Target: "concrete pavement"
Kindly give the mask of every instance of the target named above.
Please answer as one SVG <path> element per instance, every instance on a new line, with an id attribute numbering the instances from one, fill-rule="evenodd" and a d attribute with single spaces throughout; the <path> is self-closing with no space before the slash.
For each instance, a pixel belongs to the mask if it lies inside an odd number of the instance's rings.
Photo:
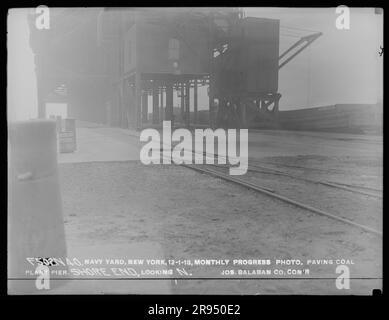
<path id="1" fill-rule="evenodd" d="M 334 133 L 306 132 L 263 130 L 249 130 L 248 141 L 249 158 L 257 158 L 281 156 L 314 155 L 336 157 L 348 156 L 357 157 L 361 157 L 368 156 L 374 158 L 381 159 L 383 155 L 383 141 L 382 136 L 374 136 Z M 139 132 L 125 129 L 90 125 L 77 128 L 77 150 L 73 153 L 62 153 L 58 155 L 58 163 L 70 163 L 100 161 L 120 161 L 139 160 L 139 153 L 142 145 L 139 140 Z"/>

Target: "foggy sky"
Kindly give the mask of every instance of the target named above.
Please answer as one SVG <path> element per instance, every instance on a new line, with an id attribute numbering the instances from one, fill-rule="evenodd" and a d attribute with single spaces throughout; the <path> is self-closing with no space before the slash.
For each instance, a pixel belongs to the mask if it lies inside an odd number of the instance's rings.
<path id="1" fill-rule="evenodd" d="M 295 27 L 324 33 L 304 51 L 280 70 L 279 79 L 279 91 L 283 95 L 280 102 L 281 110 L 340 103 L 377 103 L 377 97 L 382 96 L 379 77 L 383 69 L 382 62 L 384 57 L 378 57 L 379 46 L 383 45 L 382 34 L 382 15 L 374 15 L 374 9 L 350 8 L 350 30 L 338 30 L 335 25 L 335 8 L 312 8 L 308 9 L 300 8 L 295 9 L 285 8 L 280 9 L 272 8 L 246 9 L 247 16 L 253 16 L 280 19 L 280 54 L 298 39 L 285 35 L 296 34 L 306 35 L 311 33 L 289 29 L 286 27 Z"/>

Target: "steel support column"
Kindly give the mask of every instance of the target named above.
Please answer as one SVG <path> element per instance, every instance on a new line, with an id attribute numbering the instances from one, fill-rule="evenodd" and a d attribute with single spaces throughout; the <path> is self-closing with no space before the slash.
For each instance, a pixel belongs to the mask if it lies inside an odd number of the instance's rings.
<path id="1" fill-rule="evenodd" d="M 163 88 L 161 86 L 160 93 L 160 121 L 162 122 L 164 119 L 164 105 L 163 100 L 164 100 L 163 96 L 164 96 L 163 92 Z"/>
<path id="2" fill-rule="evenodd" d="M 246 103 L 243 102 L 245 101 L 240 100 L 239 103 L 239 107 L 241 111 L 241 120 L 240 122 L 241 128 L 248 128 L 247 117 L 246 107 Z"/>
<path id="3" fill-rule="evenodd" d="M 147 123 L 148 121 L 148 95 L 147 91 L 142 93 L 142 123 Z"/>
<path id="4" fill-rule="evenodd" d="M 190 82 L 188 81 L 186 82 L 185 91 L 185 123 L 186 127 L 189 127 L 190 123 Z"/>
<path id="5" fill-rule="evenodd" d="M 181 85 L 181 119 L 184 124 L 185 121 L 185 89 L 184 82 L 182 82 Z"/>
<path id="6" fill-rule="evenodd" d="M 153 97 L 152 101 L 153 105 L 153 109 L 152 120 L 153 124 L 158 124 L 159 122 L 159 97 L 158 86 L 155 80 L 154 79 L 153 86 Z"/>
<path id="7" fill-rule="evenodd" d="M 135 101 L 136 121 L 136 129 L 139 130 L 141 129 L 142 123 L 142 105 L 141 107 L 142 84 L 140 72 L 136 74 L 135 83 Z"/>
<path id="8" fill-rule="evenodd" d="M 197 124 L 197 119 L 198 103 L 198 82 L 196 78 L 194 81 L 194 121 L 193 119 L 194 124 Z"/>
<path id="9" fill-rule="evenodd" d="M 165 119 L 172 122 L 172 127 L 173 125 L 173 84 L 172 82 L 168 82 L 166 85 L 166 106 L 165 110 L 166 114 L 165 115 Z"/>

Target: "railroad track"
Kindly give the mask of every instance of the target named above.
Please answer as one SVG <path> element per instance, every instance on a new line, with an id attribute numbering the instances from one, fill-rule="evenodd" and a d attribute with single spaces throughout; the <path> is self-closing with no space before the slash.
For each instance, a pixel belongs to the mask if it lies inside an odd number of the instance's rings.
<path id="1" fill-rule="evenodd" d="M 306 170 L 322 172 L 326 172 L 331 171 L 335 173 L 338 172 L 336 169 L 327 169 L 311 167 L 300 166 L 288 164 L 283 164 L 275 162 L 274 163 L 270 163 L 266 161 L 263 162 L 266 164 L 270 164 L 275 166 L 279 166 L 296 169 L 302 170 Z"/>
<path id="2" fill-rule="evenodd" d="M 257 165 L 249 164 L 248 171 L 256 172 L 260 173 L 284 176 L 298 180 L 300 180 L 311 183 L 324 185 L 328 187 L 335 188 L 347 191 L 353 193 L 361 194 L 367 196 L 382 199 L 382 190 L 376 188 L 360 186 L 348 184 L 338 183 L 336 182 L 319 180 L 306 178 L 296 175 L 291 174 L 277 169 L 271 168 L 261 165 Z M 303 168 L 306 170 L 310 170 L 311 168 L 306 167 L 294 166 L 284 165 L 290 167 L 294 167 Z M 226 167 L 215 163 L 214 166 L 219 167 Z M 312 168 L 312 170 L 316 170 L 324 171 L 324 169 Z M 203 154 L 207 156 L 212 156 L 205 153 Z M 376 192 L 374 193 L 368 191 L 370 191 Z"/>
<path id="3" fill-rule="evenodd" d="M 355 222 L 338 216 L 334 214 L 313 207 L 287 197 L 276 193 L 272 190 L 266 187 L 251 183 L 238 178 L 227 175 L 219 171 L 217 171 L 201 166 L 182 164 L 181 166 L 222 179 L 236 184 L 241 186 L 255 191 L 277 199 L 287 203 L 306 210 L 326 217 L 355 227 L 363 230 L 366 232 L 375 234 L 379 236 L 383 236 L 382 232 L 361 224 Z"/>
<path id="4" fill-rule="evenodd" d="M 369 233 L 371 233 L 381 237 L 383 236 L 382 232 L 373 228 L 361 224 L 338 216 L 332 213 L 316 208 L 282 195 L 276 193 L 273 189 L 246 181 L 235 176 L 231 176 L 219 171 L 207 168 L 203 165 L 181 164 L 181 166 L 194 170 L 201 173 L 210 175 L 241 186 L 268 196 L 282 201 L 300 208 L 328 218 L 357 228 Z M 333 183 L 308 179 L 311 183 L 319 183 L 327 186 L 341 189 L 369 196 L 377 197 L 382 198 L 377 195 L 351 189 L 350 187 L 338 185 Z M 275 173 L 293 178 L 306 180 L 307 179 L 293 175 L 274 169 L 267 168 L 266 173 Z M 203 151 L 203 156 L 216 158 L 221 156 L 215 154 L 208 154 Z M 217 167 L 225 167 L 227 166 L 213 165 Z M 253 165 L 249 165 L 249 169 L 254 167 Z M 195 155 L 195 150 L 191 152 Z"/>
<path id="5" fill-rule="evenodd" d="M 321 182 L 325 183 L 330 186 L 341 188 L 342 186 L 351 188 L 353 189 L 343 189 L 349 191 L 364 194 L 366 194 L 356 191 L 356 189 L 361 189 L 373 191 L 381 193 L 383 192 L 382 189 L 374 188 L 375 187 L 356 185 L 343 183 L 332 181 L 315 180 L 311 179 L 306 179 L 314 182 L 321 183 Z M 291 165 L 285 164 L 276 163 L 262 162 L 265 164 L 270 164 L 268 165 L 287 167 L 305 170 L 314 171 L 319 171 L 326 172 L 326 170 L 321 168 L 308 167 Z M 251 164 L 250 166 L 255 168 L 255 167 L 273 171 L 281 173 L 286 173 L 274 168 L 265 167 L 261 164 L 262 165 L 255 165 Z M 291 177 L 301 178 L 301 177 L 287 173 Z M 328 169 L 327 171 L 339 172 L 336 170 L 332 169 Z M 375 198 L 377 195 L 372 194 Z M 382 198 L 382 195 L 377 197 Z M 366 195 L 370 195 L 368 192 Z M 255 162 L 258 163 L 258 161 Z M 256 170 L 251 170 L 254 171 Z"/>
<path id="6" fill-rule="evenodd" d="M 248 171 L 268 174 L 284 176 L 295 179 L 300 180 L 311 183 L 324 185 L 328 187 L 335 188 L 347 191 L 353 193 L 361 194 L 367 196 L 382 199 L 382 191 L 383 190 L 371 187 L 348 184 L 331 181 L 312 179 L 305 178 L 297 175 L 292 174 L 276 169 L 267 167 L 262 165 L 254 164 L 249 164 Z M 314 168 L 310 167 L 291 165 L 287 164 L 271 163 L 265 162 L 263 163 L 276 166 L 280 166 L 312 171 L 327 172 L 329 171 L 338 172 L 337 170 L 331 169 Z M 210 157 L 214 158 L 221 157 L 228 163 L 228 159 L 226 157 L 220 156 L 217 154 L 210 154 L 203 151 L 203 156 Z M 225 167 L 221 165 L 215 164 L 213 165 L 219 167 Z M 196 153 L 193 149 L 192 152 L 194 154 Z M 161 152 L 164 150 L 161 148 Z"/>
<path id="7" fill-rule="evenodd" d="M 284 176 L 295 179 L 305 181 L 310 183 L 324 185 L 329 187 L 334 188 L 345 190 L 354 193 L 365 195 L 371 197 L 382 199 L 382 195 L 378 193 L 382 190 L 370 188 L 364 188 L 362 189 L 370 190 L 377 193 L 374 193 L 362 190 L 357 190 L 362 188 L 360 186 L 341 184 L 335 182 L 319 180 L 311 179 L 291 174 L 281 171 L 261 166 L 253 165 L 249 165 L 249 171 L 275 175 L 279 175 Z M 255 169 L 257 168 L 262 169 L 262 170 Z"/>

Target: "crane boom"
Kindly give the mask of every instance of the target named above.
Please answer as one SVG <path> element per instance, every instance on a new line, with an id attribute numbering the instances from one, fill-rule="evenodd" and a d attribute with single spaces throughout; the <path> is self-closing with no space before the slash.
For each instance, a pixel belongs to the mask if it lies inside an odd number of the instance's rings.
<path id="1" fill-rule="evenodd" d="M 311 44 L 318 38 L 323 34 L 320 32 L 318 32 L 301 38 L 284 52 L 284 53 L 279 56 L 279 61 L 282 59 L 289 53 L 296 48 L 303 44 L 305 44 L 285 60 L 279 65 L 279 69 L 280 69 L 295 57 L 302 51 Z"/>

